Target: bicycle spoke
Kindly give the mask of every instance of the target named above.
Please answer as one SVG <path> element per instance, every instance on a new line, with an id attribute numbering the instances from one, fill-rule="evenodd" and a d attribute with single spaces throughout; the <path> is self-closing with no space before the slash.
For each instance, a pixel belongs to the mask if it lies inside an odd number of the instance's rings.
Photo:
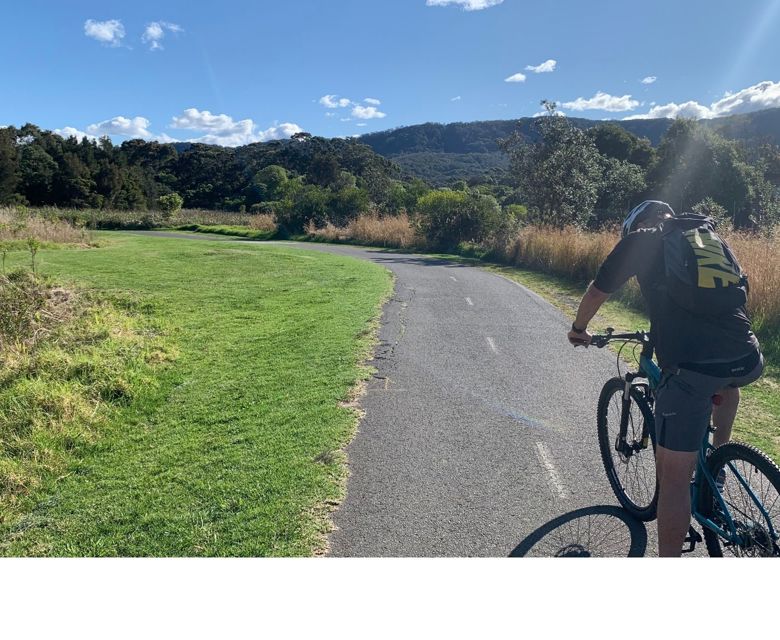
<path id="1" fill-rule="evenodd" d="M 767 518 L 774 523 L 780 522 L 779 494 L 777 490 L 767 478 L 753 464 L 740 460 L 736 460 L 731 463 L 734 468 L 727 471 L 727 479 L 722 495 L 740 536 L 750 541 L 744 548 L 734 545 L 727 547 L 734 555 L 772 555 L 773 544 L 769 537 L 769 529 Z M 754 493 L 757 500 L 764 506 L 767 516 L 762 513 L 752 496 L 735 475 L 735 473 L 740 475 Z"/>

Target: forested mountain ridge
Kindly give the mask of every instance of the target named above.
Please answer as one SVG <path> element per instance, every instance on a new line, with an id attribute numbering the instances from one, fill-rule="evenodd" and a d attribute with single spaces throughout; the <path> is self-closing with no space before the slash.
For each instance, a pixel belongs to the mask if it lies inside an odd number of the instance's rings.
<path id="1" fill-rule="evenodd" d="M 358 139 L 380 154 L 391 159 L 402 167 L 407 176 L 421 178 L 436 186 L 443 186 L 455 180 L 483 178 L 489 176 L 499 180 L 508 166 L 507 156 L 500 151 L 498 141 L 518 132 L 533 143 L 537 135 L 533 125 L 536 118 L 528 117 L 519 119 L 452 123 L 448 124 L 428 123 L 409 126 L 363 135 Z M 700 121 L 704 126 L 725 137 L 744 142 L 750 147 L 768 143 L 780 146 L 780 107 L 750 113 Z M 658 146 L 674 119 L 609 120 L 605 121 L 569 117 L 569 121 L 578 128 L 589 129 L 609 123 L 618 126 L 637 137 L 647 139 L 653 147 Z"/>
<path id="2" fill-rule="evenodd" d="M 387 156 L 409 153 L 436 152 L 441 153 L 486 153 L 500 150 L 496 140 L 505 138 L 517 130 L 533 141 L 535 137 L 532 125 L 536 118 L 527 117 L 518 119 L 468 122 L 458 122 L 447 124 L 429 123 L 407 126 L 361 136 L 358 140 L 370 146 L 378 153 Z M 755 112 L 699 121 L 704 125 L 725 137 L 753 143 L 768 143 L 780 145 L 780 107 Z M 647 138 L 653 146 L 657 146 L 674 119 L 598 120 L 569 117 L 569 121 L 576 127 L 586 129 L 608 122 L 619 126 L 636 136 Z"/>

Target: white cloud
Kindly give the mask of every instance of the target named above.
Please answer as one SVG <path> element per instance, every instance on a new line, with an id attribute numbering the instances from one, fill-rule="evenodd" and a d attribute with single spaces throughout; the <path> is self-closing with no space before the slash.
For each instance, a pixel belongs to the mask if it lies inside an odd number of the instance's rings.
<path id="1" fill-rule="evenodd" d="M 720 100 L 713 103 L 711 107 L 716 116 L 743 113 L 780 106 L 780 82 L 765 81 L 734 93 L 728 93 Z"/>
<path id="2" fill-rule="evenodd" d="M 346 98 L 340 98 L 336 95 L 325 95 L 319 99 L 319 103 L 327 108 L 344 108 L 352 105 L 352 101 Z"/>
<path id="3" fill-rule="evenodd" d="M 125 30 L 121 21 L 115 19 L 104 21 L 97 21 L 89 18 L 84 24 L 84 31 L 87 36 L 113 47 L 121 46 L 121 42 L 125 35 Z"/>
<path id="4" fill-rule="evenodd" d="M 506 78 L 504 82 L 513 83 L 520 83 L 525 82 L 527 76 L 522 73 L 517 73 L 513 75 Z"/>
<path id="5" fill-rule="evenodd" d="M 365 120 L 382 118 L 386 117 L 386 114 L 378 110 L 376 107 L 372 106 L 365 107 L 360 105 L 355 105 L 351 113 L 352 116 L 356 118 Z"/>
<path id="6" fill-rule="evenodd" d="M 272 140 L 277 140 L 290 138 L 295 134 L 304 131 L 301 127 L 293 123 L 283 123 L 278 125 L 257 133 L 258 142 L 266 142 Z"/>
<path id="7" fill-rule="evenodd" d="M 550 59 L 536 66 L 529 65 L 525 67 L 525 69 L 534 73 L 547 73 L 552 72 L 556 69 L 557 61 L 553 59 Z"/>
<path id="8" fill-rule="evenodd" d="M 334 112 L 326 112 L 325 115 L 327 117 L 335 117 L 336 115 L 336 113 Z"/>
<path id="9" fill-rule="evenodd" d="M 451 102 L 457 102 L 462 100 L 462 97 L 460 96 L 456 96 L 452 98 L 451 97 Z"/>
<path id="10" fill-rule="evenodd" d="M 258 131 L 255 123 L 250 118 L 237 121 L 225 114 L 213 114 L 207 110 L 200 111 L 194 108 L 188 108 L 183 111 L 182 115 L 173 117 L 170 127 L 177 129 L 182 129 L 203 132 L 202 136 L 194 138 L 187 141 L 224 146 L 239 146 L 259 142 L 287 138 L 303 130 L 295 123 L 284 123 L 276 125 L 263 131 Z"/>
<path id="11" fill-rule="evenodd" d="M 437 6 L 458 5 L 462 6 L 465 11 L 474 11 L 481 10 L 501 4 L 504 0 L 426 0 L 426 6 Z"/>
<path id="12" fill-rule="evenodd" d="M 75 137 L 80 141 L 86 138 L 90 140 L 95 140 L 98 138 L 96 136 L 88 134 L 73 127 L 66 126 L 61 129 L 54 129 L 52 132 L 64 138 Z"/>
<path id="13" fill-rule="evenodd" d="M 689 101 L 681 104 L 671 103 L 664 105 L 657 105 L 653 106 L 648 113 L 629 116 L 623 119 L 629 120 L 634 119 L 671 118 L 683 117 L 700 119 L 713 117 L 711 111 L 708 107 L 701 105 L 697 102 L 693 101 Z"/>
<path id="14" fill-rule="evenodd" d="M 599 91 L 592 98 L 588 99 L 580 97 L 573 101 L 561 103 L 563 107 L 576 111 L 593 110 L 602 110 L 612 112 L 629 111 L 639 106 L 639 101 L 632 99 L 631 95 L 615 96 Z"/>
<path id="15" fill-rule="evenodd" d="M 381 105 L 381 101 L 375 98 L 366 98 L 365 97 L 364 102 L 368 104 L 377 106 Z"/>
<path id="16" fill-rule="evenodd" d="M 163 50 L 161 42 L 165 36 L 166 31 L 174 33 L 181 33 L 183 30 L 179 25 L 162 21 L 160 22 L 152 22 L 147 25 L 142 36 L 142 42 L 149 44 L 150 50 Z"/>
<path id="17" fill-rule="evenodd" d="M 780 82 L 765 81 L 733 93 L 726 93 L 724 97 L 714 102 L 708 107 L 695 101 L 690 101 L 679 104 L 671 102 L 665 105 L 655 105 L 648 113 L 631 116 L 631 119 L 667 118 L 686 117 L 699 119 L 719 117 L 742 113 L 747 113 L 773 107 L 780 107 Z"/>
<path id="18" fill-rule="evenodd" d="M 122 116 L 117 117 L 94 124 L 89 125 L 86 130 L 88 134 L 95 136 L 114 135 L 120 135 L 133 138 L 152 139 L 155 137 L 149 130 L 150 121 L 146 118 L 140 116 L 129 118 Z"/>
<path id="19" fill-rule="evenodd" d="M 366 127 L 367 125 L 367 123 L 363 122 L 355 124 L 358 127 Z"/>
<path id="20" fill-rule="evenodd" d="M 546 111 L 540 111 L 535 113 L 530 117 L 537 118 L 535 117 L 540 117 L 549 116 L 550 114 Z M 555 115 L 558 116 L 565 116 L 566 114 L 565 112 L 556 110 Z"/>
<path id="21" fill-rule="evenodd" d="M 340 121 L 343 122 L 349 122 L 353 119 L 348 117 L 347 117 L 345 118 L 341 118 Z"/>
<path id="22" fill-rule="evenodd" d="M 652 84 L 656 82 L 657 78 L 656 76 L 647 76 L 641 80 L 641 83 L 647 85 Z"/>

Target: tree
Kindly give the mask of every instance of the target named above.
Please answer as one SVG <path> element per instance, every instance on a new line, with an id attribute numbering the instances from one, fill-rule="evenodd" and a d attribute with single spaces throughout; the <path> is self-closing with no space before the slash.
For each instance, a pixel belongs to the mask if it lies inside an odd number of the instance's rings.
<path id="1" fill-rule="evenodd" d="M 51 204 L 53 202 L 51 193 L 55 175 L 58 171 L 58 165 L 50 155 L 40 146 L 32 143 L 22 145 L 19 151 L 20 158 L 19 162 L 20 178 L 19 190 L 27 199 L 33 205 Z"/>
<path id="2" fill-rule="evenodd" d="M 704 127 L 694 120 L 678 119 L 671 126 L 661 142 L 656 159 L 647 176 L 651 193 L 659 199 L 666 200 L 678 211 L 689 210 L 694 204 L 710 198 L 727 210 L 734 226 L 738 228 L 747 228 L 775 223 L 778 216 L 778 196 L 764 174 L 765 166 L 762 162 L 755 166 L 748 163 L 744 149 L 738 143 L 726 139 Z"/>
<path id="3" fill-rule="evenodd" d="M 517 132 L 502 142 L 502 148 L 509 154 L 514 178 L 533 219 L 540 222 L 561 226 L 572 224 L 582 225 L 589 219 L 597 199 L 601 179 L 600 156 L 592 139 L 584 132 L 576 128 L 564 117 L 557 114 L 555 102 L 542 101 L 548 115 L 535 121 L 534 126 L 538 135 L 538 141 L 530 144 Z"/>
<path id="4" fill-rule="evenodd" d="M 17 157 L 15 140 L 16 136 L 16 130 L 10 127 L 0 129 L 0 204 L 12 202 L 16 193 L 16 189 L 18 181 Z"/>
<path id="5" fill-rule="evenodd" d="M 285 186 L 289 179 L 289 175 L 286 169 L 278 165 L 268 165 L 256 173 L 252 181 L 252 193 L 254 202 L 273 201 L 281 198 Z"/>
<path id="6" fill-rule="evenodd" d="M 587 130 L 587 134 L 593 141 L 600 154 L 618 160 L 626 161 L 644 168 L 650 164 L 654 155 L 654 151 L 649 140 L 645 138 L 640 138 L 613 123 L 604 123 L 593 127 Z"/>
<path id="7" fill-rule="evenodd" d="M 645 174 L 641 167 L 624 160 L 619 160 L 612 157 L 602 157 L 602 179 L 596 204 L 594 224 L 600 226 L 621 221 L 625 215 L 646 190 Z"/>

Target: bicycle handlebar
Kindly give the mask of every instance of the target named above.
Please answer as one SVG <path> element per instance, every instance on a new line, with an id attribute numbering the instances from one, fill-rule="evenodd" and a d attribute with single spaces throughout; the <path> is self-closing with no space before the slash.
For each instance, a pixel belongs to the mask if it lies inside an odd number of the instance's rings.
<path id="1" fill-rule="evenodd" d="M 616 334 L 612 328 L 608 328 L 606 334 L 600 335 L 593 335 L 591 339 L 590 344 L 598 348 L 603 348 L 611 341 L 616 340 L 635 341 L 643 344 L 649 342 L 649 333 L 642 331 L 638 331 L 631 333 Z"/>

